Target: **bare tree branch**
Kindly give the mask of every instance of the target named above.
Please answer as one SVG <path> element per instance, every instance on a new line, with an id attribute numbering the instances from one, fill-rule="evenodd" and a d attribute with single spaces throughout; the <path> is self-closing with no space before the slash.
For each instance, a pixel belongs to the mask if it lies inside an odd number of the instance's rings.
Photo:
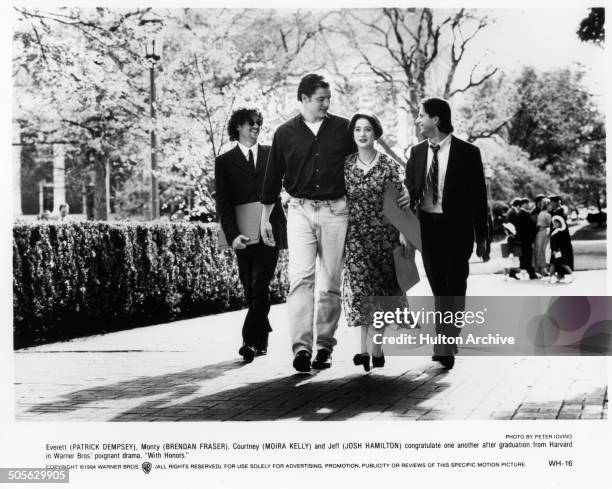
<path id="1" fill-rule="evenodd" d="M 502 129 L 507 126 L 512 119 L 512 116 L 500 123 L 495 127 L 480 131 L 475 133 L 470 131 L 467 138 L 468 142 L 472 142 L 479 139 L 489 138 L 501 132 Z"/>
<path id="2" fill-rule="evenodd" d="M 474 68 L 470 74 L 470 78 L 467 84 L 462 88 L 453 90 L 448 94 L 447 98 L 451 98 L 456 94 L 465 92 L 484 83 L 487 80 L 493 76 L 499 71 L 497 67 L 492 70 L 486 74 L 482 76 L 478 81 L 473 79 Z"/>

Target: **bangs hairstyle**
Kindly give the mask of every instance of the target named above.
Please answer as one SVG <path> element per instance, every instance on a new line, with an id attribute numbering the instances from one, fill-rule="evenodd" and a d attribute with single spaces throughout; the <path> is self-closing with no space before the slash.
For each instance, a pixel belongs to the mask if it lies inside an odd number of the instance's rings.
<path id="1" fill-rule="evenodd" d="M 382 136 L 383 132 L 382 127 L 379 121 L 373 116 L 366 114 L 360 113 L 356 113 L 350 121 L 348 131 L 352 138 L 357 120 L 364 119 L 368 121 L 372 127 L 374 132 L 374 138 L 377 140 Z"/>
<path id="2" fill-rule="evenodd" d="M 421 102 L 424 112 L 426 112 L 430 118 L 439 117 L 438 130 L 443 133 L 448 134 L 453 133 L 454 129 L 451 120 L 451 108 L 447 101 L 439 98 L 428 98 Z"/>
<path id="3" fill-rule="evenodd" d="M 259 119 L 263 121 L 262 115 L 260 111 L 254 108 L 240 108 L 233 112 L 228 123 L 227 130 L 229 137 L 230 141 L 237 141 L 239 138 L 238 127 L 254 119 Z"/>
<path id="4" fill-rule="evenodd" d="M 316 74 L 308 74 L 302 78 L 298 86 L 297 95 L 297 100 L 301 102 L 301 94 L 305 95 L 310 98 L 319 88 L 329 89 L 329 83 L 325 80 L 323 76 Z"/>

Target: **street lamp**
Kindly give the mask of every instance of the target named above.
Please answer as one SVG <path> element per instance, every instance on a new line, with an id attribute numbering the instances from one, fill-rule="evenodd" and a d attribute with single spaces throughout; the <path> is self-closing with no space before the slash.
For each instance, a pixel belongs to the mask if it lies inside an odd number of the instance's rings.
<path id="1" fill-rule="evenodd" d="M 150 82 L 150 108 L 151 126 L 150 135 L 151 157 L 151 220 L 158 219 L 160 214 L 159 195 L 159 186 L 156 174 L 157 167 L 156 154 L 157 149 L 156 128 L 156 99 L 155 72 L 156 64 L 161 60 L 162 46 L 163 40 L 161 30 L 154 35 L 150 36 L 147 40 L 145 46 L 145 59 L 149 62 Z"/>

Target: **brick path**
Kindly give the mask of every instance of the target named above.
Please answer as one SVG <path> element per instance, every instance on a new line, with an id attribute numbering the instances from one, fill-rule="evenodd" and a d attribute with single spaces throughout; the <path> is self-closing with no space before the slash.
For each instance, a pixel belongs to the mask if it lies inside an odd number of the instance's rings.
<path id="1" fill-rule="evenodd" d="M 332 369 L 309 375 L 297 375 L 292 368 L 284 304 L 272 308 L 271 321 L 275 330 L 271 337 L 269 354 L 245 366 L 237 354 L 243 311 L 91 337 L 19 351 L 15 353 L 16 419 L 32 421 L 153 421 L 242 420 L 501 419 L 607 419 L 607 359 L 594 357 L 458 357 L 455 368 L 449 372 L 443 371 L 427 357 L 388 357 L 386 367 L 367 374 L 352 365 L 352 356 L 357 350 L 357 332 L 341 324 Z M 478 290 L 485 285 L 472 282 L 471 289 Z M 556 293 L 573 290 L 558 288 Z M 516 287 L 527 286 L 517 282 Z"/>

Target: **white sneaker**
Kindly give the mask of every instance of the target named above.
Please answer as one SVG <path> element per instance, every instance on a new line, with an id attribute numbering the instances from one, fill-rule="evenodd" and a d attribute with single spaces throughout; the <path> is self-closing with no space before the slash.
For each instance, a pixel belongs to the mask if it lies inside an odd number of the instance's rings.
<path id="1" fill-rule="evenodd" d="M 564 278 L 560 281 L 565 284 L 569 284 L 573 282 L 574 280 L 574 276 L 571 274 L 567 274 L 569 275 L 564 276 Z"/>
<path id="2" fill-rule="evenodd" d="M 552 284 L 556 284 L 559 280 L 555 275 L 551 275 L 549 279 L 549 283 Z"/>

